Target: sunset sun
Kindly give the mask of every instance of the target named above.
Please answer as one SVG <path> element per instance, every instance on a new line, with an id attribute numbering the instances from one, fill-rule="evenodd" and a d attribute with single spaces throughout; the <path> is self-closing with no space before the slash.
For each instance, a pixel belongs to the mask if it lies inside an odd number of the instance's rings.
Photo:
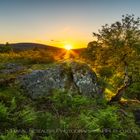
<path id="1" fill-rule="evenodd" d="M 66 44 L 64 47 L 65 49 L 69 51 L 70 50 L 72 49 L 72 45 L 70 44 Z"/>

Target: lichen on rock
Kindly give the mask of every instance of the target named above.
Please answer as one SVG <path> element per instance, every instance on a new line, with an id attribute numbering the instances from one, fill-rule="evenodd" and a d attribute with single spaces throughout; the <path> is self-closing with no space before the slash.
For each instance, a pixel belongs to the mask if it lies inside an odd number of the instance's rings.
<path id="1" fill-rule="evenodd" d="M 94 95 L 97 95 L 99 88 L 97 85 L 97 77 L 96 75 L 88 65 L 84 63 L 81 63 L 73 61 L 71 62 L 72 61 L 68 62 L 64 62 L 56 65 L 45 70 L 38 70 L 32 71 L 32 72 L 21 77 L 19 81 L 20 81 L 21 88 L 25 91 L 26 94 L 32 98 L 36 98 L 50 95 L 53 90 L 58 89 L 72 91 L 76 92 L 85 96 L 94 97 Z"/>

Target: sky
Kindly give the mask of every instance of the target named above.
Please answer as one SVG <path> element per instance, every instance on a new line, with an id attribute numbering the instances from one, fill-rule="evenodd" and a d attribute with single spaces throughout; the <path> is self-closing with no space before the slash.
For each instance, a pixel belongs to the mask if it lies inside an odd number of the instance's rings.
<path id="1" fill-rule="evenodd" d="M 98 32 L 98 29 L 101 29 L 101 26 L 107 23 L 110 24 L 121 19 L 122 14 L 134 14 L 136 17 L 140 15 L 140 0 L 0 0 L 0 43 L 4 43 L 8 42 L 10 43 L 25 42 L 32 42 L 45 44 L 57 46 L 62 47 L 66 44 L 71 44 L 75 48 L 86 47 L 88 43 L 93 40 L 92 32 Z"/>

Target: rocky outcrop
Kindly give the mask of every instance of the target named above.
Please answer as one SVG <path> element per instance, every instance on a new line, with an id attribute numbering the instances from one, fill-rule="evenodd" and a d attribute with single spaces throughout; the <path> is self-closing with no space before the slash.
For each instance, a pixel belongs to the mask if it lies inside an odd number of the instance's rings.
<path id="1" fill-rule="evenodd" d="M 77 87 L 80 93 L 84 94 L 82 95 L 90 96 L 94 96 L 94 94 L 98 92 L 97 82 L 97 78 L 95 72 L 92 71 L 87 64 L 81 64 L 73 62 L 72 61 L 70 68 L 71 66 L 72 77 L 73 75 L 73 81 Z"/>
<path id="2" fill-rule="evenodd" d="M 96 75 L 88 65 L 83 63 L 75 62 L 65 62 L 63 63 L 57 64 L 56 66 L 49 68 L 45 70 L 37 70 L 25 75 L 20 78 L 20 83 L 21 87 L 25 92 L 28 95 L 32 98 L 35 98 L 44 96 L 48 96 L 54 89 L 58 89 L 71 91 L 78 92 L 78 93 L 86 96 L 93 97 L 97 95 L 99 88 L 97 85 L 97 79 Z"/>

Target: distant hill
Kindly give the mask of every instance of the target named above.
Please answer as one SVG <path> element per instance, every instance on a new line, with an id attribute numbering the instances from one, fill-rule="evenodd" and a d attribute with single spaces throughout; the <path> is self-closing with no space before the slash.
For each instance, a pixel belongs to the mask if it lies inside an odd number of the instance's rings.
<path id="1" fill-rule="evenodd" d="M 51 46 L 42 44 L 34 43 L 16 43 L 14 44 L 10 44 L 11 48 L 12 47 L 14 51 L 23 51 L 35 49 L 43 49 L 52 50 L 50 51 L 54 50 L 55 51 L 61 49 L 53 46 Z"/>
<path id="2" fill-rule="evenodd" d="M 47 45 L 36 43 L 10 43 L 12 44 L 8 44 L 13 48 L 13 51 L 23 51 L 37 49 L 44 49 L 50 51 L 58 51 L 63 50 L 63 48 L 59 48 L 54 46 Z M 72 49 L 76 52 L 79 53 L 84 50 L 85 50 L 85 48 L 81 48 L 79 49 Z M 4 44 L 0 44 L 0 47 L 6 45 Z"/>

